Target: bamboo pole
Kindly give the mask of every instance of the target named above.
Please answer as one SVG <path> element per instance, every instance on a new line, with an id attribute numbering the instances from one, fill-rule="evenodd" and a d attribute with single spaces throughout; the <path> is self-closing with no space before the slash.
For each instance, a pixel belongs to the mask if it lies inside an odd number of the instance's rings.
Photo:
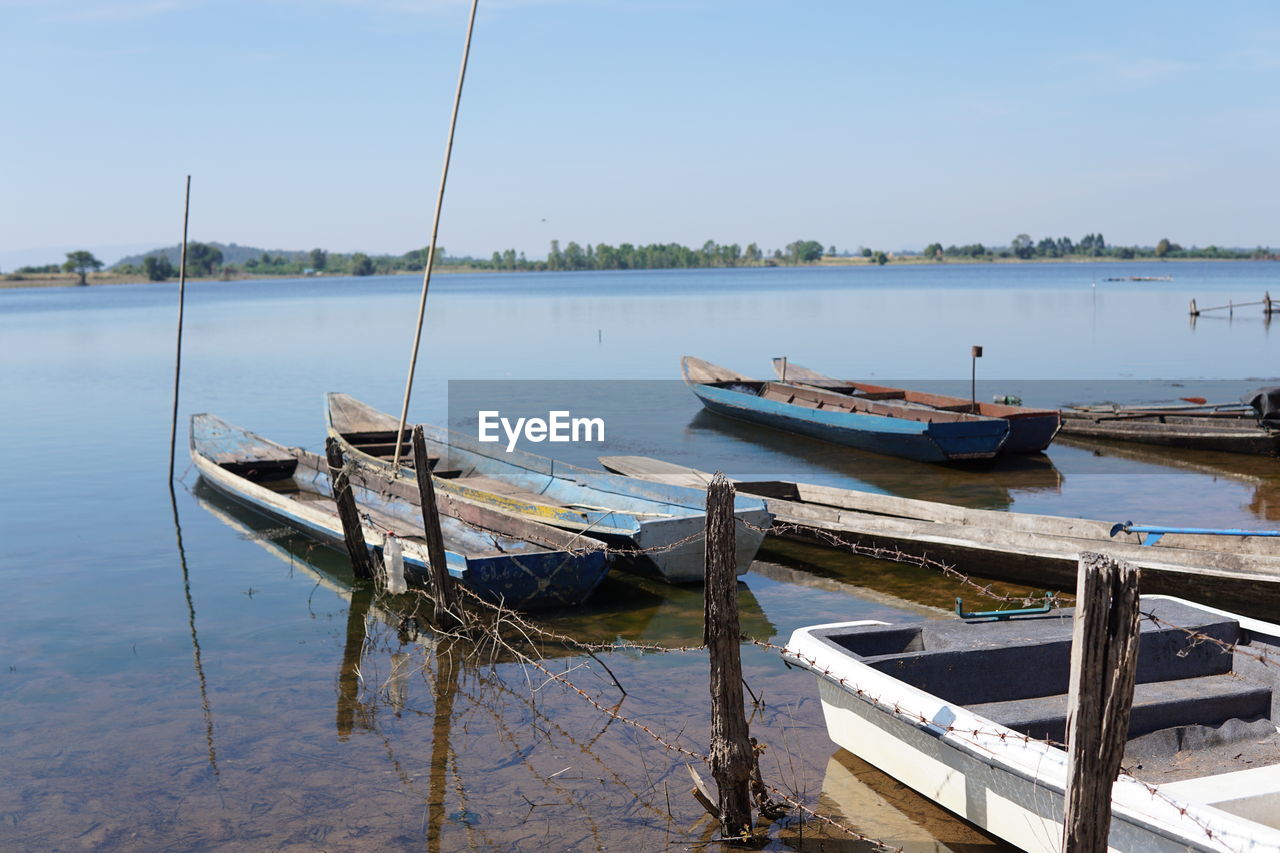
<path id="1" fill-rule="evenodd" d="M 750 833 L 752 825 L 750 790 L 751 774 L 755 759 L 743 705 L 742 678 L 735 550 L 734 487 L 722 473 L 717 473 L 708 486 L 706 502 L 704 635 L 710 659 L 710 688 L 712 709 L 710 763 L 718 789 L 718 806 L 723 837 L 741 837 Z"/>
<path id="2" fill-rule="evenodd" d="M 168 478 L 172 483 L 175 472 L 176 438 L 178 417 L 184 308 L 190 190 L 191 176 L 186 177 L 181 251 L 180 258 L 179 292 L 174 383 L 169 467 Z"/>
<path id="3" fill-rule="evenodd" d="M 1071 669 L 1067 725 L 1068 761 L 1062 848 L 1065 853 L 1106 853 L 1111 820 L 1111 792 L 1121 764 L 1129 727 L 1139 647 L 1139 569 L 1104 555 L 1083 552 L 1080 557 L 1071 653 Z"/>
<path id="4" fill-rule="evenodd" d="M 452 111 L 449 130 L 437 196 L 434 216 L 417 317 L 416 327 L 401 414 L 396 439 L 392 470 L 394 477 L 399 474 L 404 432 L 422 334 L 426 304 L 435 255 L 440 220 L 456 126 L 473 32 L 478 0 L 472 0 L 465 42 Z"/>

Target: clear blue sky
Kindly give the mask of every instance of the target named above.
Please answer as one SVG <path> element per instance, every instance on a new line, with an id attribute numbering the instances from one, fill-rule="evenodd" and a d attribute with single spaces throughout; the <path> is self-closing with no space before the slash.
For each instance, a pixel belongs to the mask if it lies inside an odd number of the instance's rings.
<path id="1" fill-rule="evenodd" d="M 1073 237 L 1100 230 L 1111 243 L 1152 245 L 1164 236 L 1186 245 L 1280 246 L 1275 207 L 1279 196 L 1280 6 L 1272 2 L 1076 4 L 596 0 L 482 0 L 440 238 L 451 254 L 484 254 L 510 247 L 540 258 L 550 242 L 753 242 L 769 250 L 801 237 L 844 248 L 916 249 L 929 242 L 1006 244 L 1018 233 Z M 459 0 L 0 0 L 0 266 L 58 260 L 67 248 L 89 247 L 110 262 L 128 250 L 177 242 L 183 175 L 193 174 L 192 238 L 280 248 L 397 253 L 426 244 L 468 7 Z"/>

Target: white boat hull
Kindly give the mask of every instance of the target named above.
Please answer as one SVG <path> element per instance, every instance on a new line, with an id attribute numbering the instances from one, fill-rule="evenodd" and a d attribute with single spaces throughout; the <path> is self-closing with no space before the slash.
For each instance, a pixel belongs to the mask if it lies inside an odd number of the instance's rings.
<path id="1" fill-rule="evenodd" d="M 816 673 L 829 737 L 836 743 L 931 800 L 994 835 L 1033 853 L 1060 853 L 1067 767 L 1067 752 L 1044 741 L 1034 739 L 909 685 L 848 655 L 835 655 L 810 632 L 837 626 L 823 625 L 796 630 L 783 657 Z M 1126 853 L 1176 851 L 1280 851 L 1280 808 L 1261 822 L 1245 818 L 1244 798 L 1230 792 L 1215 795 L 1215 782 L 1243 774 L 1225 774 L 1153 786 L 1123 774 L 1114 784 L 1109 849 Z M 1262 804 L 1280 803 L 1280 764 L 1251 770 L 1249 797 Z M 1241 618 L 1241 627 L 1264 628 L 1274 637 L 1276 626 Z M 849 623 L 848 627 L 884 623 Z"/>

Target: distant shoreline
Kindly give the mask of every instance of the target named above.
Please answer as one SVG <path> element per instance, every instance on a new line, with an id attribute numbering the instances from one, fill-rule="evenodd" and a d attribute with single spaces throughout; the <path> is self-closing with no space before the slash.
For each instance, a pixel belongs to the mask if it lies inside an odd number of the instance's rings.
<path id="1" fill-rule="evenodd" d="M 942 261 L 928 259 L 922 256 L 893 257 L 885 266 L 937 266 L 1076 264 L 1177 264 L 1194 262 L 1213 263 L 1232 263 L 1257 260 L 1252 258 L 1139 258 L 1125 259 L 1109 257 L 1031 258 L 974 258 L 950 257 Z M 0 289 L 59 287 L 80 287 L 77 273 L 23 274 L 19 277 L 10 273 L 0 275 Z M 825 257 L 811 264 L 756 264 L 733 267 L 703 267 L 707 269 L 747 269 L 771 266 L 806 267 L 873 267 L 878 265 L 867 257 Z M 187 278 L 188 282 L 243 281 L 261 281 L 308 278 L 348 278 L 354 276 L 321 274 L 309 276 L 293 274 L 269 275 L 248 275 L 240 273 L 227 277 L 222 276 Z M 157 282 L 151 281 L 141 276 L 104 272 L 88 274 L 87 286 L 130 284 L 176 284 L 176 277 Z M 433 274 L 457 275 L 462 274 L 522 272 L 518 270 L 496 270 L 458 265 L 437 266 Z M 421 270 L 402 270 L 378 275 L 421 275 Z M 582 270 L 582 272 L 599 272 L 607 270 Z"/>

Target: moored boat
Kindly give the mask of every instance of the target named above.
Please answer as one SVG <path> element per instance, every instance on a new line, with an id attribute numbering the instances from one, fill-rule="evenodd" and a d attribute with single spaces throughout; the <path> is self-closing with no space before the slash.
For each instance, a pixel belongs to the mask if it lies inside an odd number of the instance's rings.
<path id="1" fill-rule="evenodd" d="M 627 551 L 617 563 L 624 567 L 671 582 L 700 582 L 704 576 L 704 544 L 700 534 L 705 526 L 705 493 L 679 486 L 646 483 L 601 471 L 594 471 L 523 451 L 507 451 L 499 444 L 483 443 L 459 433 L 429 425 L 422 425 L 437 491 L 461 503 L 481 506 L 507 517 L 530 519 L 608 543 Z M 398 420 L 344 393 L 327 394 L 328 431 L 343 444 L 344 451 L 369 466 L 390 471 Z M 771 519 L 762 500 L 743 495 L 735 501 L 737 570 L 740 575 L 749 568 Z M 402 453 L 402 465 L 411 466 L 412 454 Z"/>
<path id="2" fill-rule="evenodd" d="M 781 358 L 773 358 L 773 364 L 778 380 L 792 384 L 809 386 L 857 398 L 931 411 L 975 413 L 982 416 L 1005 419 L 1009 425 L 1009 436 L 999 451 L 1003 454 L 1032 453 L 1045 450 L 1058 432 L 1061 421 L 1059 412 L 993 402 L 975 401 L 958 397 L 833 378 Z"/>
<path id="3" fill-rule="evenodd" d="M 476 507 L 441 498 L 438 506 L 449 574 L 487 600 L 523 610 L 576 605 L 586 600 L 608 572 L 609 558 L 595 543 L 551 527 L 528 522 L 516 527 L 510 519 Z M 191 416 L 191 455 L 203 480 L 218 491 L 244 505 L 295 528 L 326 545 L 345 552 L 344 531 L 332 498 L 326 459 L 298 448 L 285 447 L 206 413 Z M 424 578 L 428 562 L 416 485 L 356 469 L 349 477 L 362 518 L 362 535 L 370 553 L 381 552 L 388 530 L 400 539 L 407 573 Z"/>
<path id="4" fill-rule="evenodd" d="M 1064 747 L 1073 611 L 1063 610 L 1038 618 L 987 622 L 931 621 L 897 624 L 863 621 L 805 627 L 794 632 L 783 654 L 787 662 L 815 673 L 829 736 L 836 743 L 971 823 L 1027 851 L 1059 853 L 1068 760 Z M 1116 851 L 1280 851 L 1280 689 L 1280 626 L 1161 596 L 1144 596 L 1136 685 L 1123 771 L 1113 786 L 1109 848 Z"/>
<path id="5" fill-rule="evenodd" d="M 1218 411 L 1196 413 L 1185 411 L 1127 409 L 1107 411 L 1064 409 L 1061 432 L 1065 435 L 1089 437 L 1190 449 L 1269 455 L 1276 455 L 1280 450 L 1280 431 L 1264 425 L 1252 409 L 1242 412 Z"/>
<path id="6" fill-rule="evenodd" d="M 973 573 L 1041 587 L 1074 588 L 1078 553 L 1085 550 L 1104 550 L 1143 569 L 1143 592 L 1174 594 L 1218 603 L 1248 614 L 1268 614 L 1280 607 L 1280 560 L 1274 531 L 1171 532 L 1158 535 L 1106 521 L 969 508 L 866 491 L 784 481 L 735 481 L 737 491 L 762 497 L 776 521 L 772 534 L 827 545 L 833 538 L 910 554 L 923 554 Z M 704 471 L 637 455 L 601 457 L 601 462 L 608 470 L 657 482 L 704 488 L 712 476 Z"/>
<path id="7" fill-rule="evenodd" d="M 709 411 L 735 419 L 889 455 L 934 463 L 995 458 L 1010 432 L 1007 420 L 966 413 L 906 407 L 831 392 L 805 385 L 757 381 L 689 355 L 681 360 L 685 381 Z"/>

